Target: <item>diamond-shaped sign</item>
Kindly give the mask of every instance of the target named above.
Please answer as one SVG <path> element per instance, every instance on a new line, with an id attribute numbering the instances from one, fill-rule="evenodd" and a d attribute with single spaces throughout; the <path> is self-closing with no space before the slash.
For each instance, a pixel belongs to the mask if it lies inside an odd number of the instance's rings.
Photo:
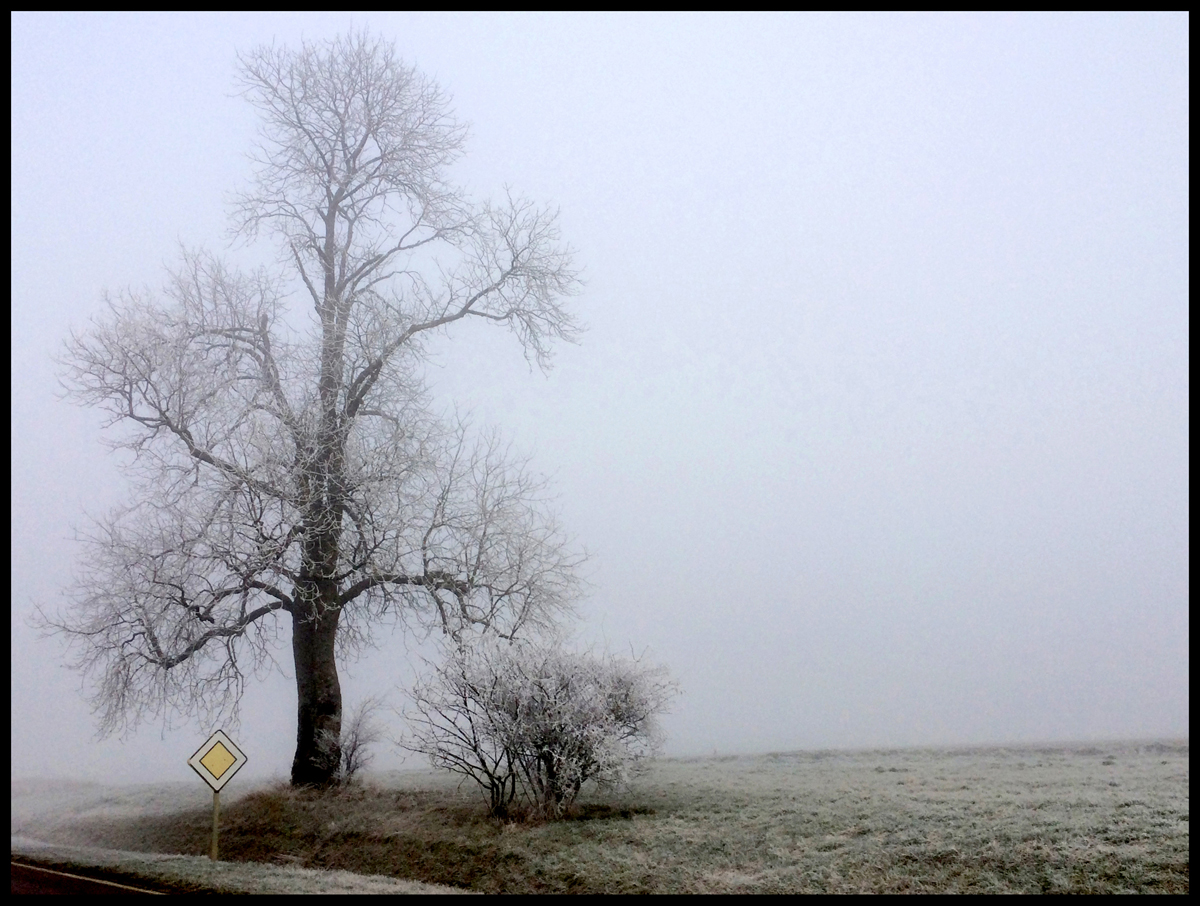
<path id="1" fill-rule="evenodd" d="M 214 791 L 219 791 L 246 762 L 247 758 L 223 731 L 217 730 L 187 762 Z"/>

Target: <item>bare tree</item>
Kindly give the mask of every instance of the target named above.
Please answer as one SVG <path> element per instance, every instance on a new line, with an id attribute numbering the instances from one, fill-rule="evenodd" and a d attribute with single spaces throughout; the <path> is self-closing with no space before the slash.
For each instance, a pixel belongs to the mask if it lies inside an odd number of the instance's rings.
<path id="1" fill-rule="evenodd" d="M 487 794 L 492 815 L 509 817 L 519 794 L 535 815 L 561 818 L 588 780 L 610 785 L 625 782 L 639 762 L 656 751 L 661 741 L 657 720 L 677 690 L 664 669 L 628 659 L 568 652 L 553 642 L 524 640 L 514 642 L 483 638 L 455 647 L 447 658 L 413 689 L 408 721 L 411 731 L 404 747 L 430 757 L 433 764 L 474 780 Z"/>
<path id="2" fill-rule="evenodd" d="M 447 181 L 446 169 L 461 152 L 465 133 L 439 87 L 396 58 L 393 47 L 364 33 L 290 50 L 265 46 L 240 59 L 241 86 L 262 117 L 254 186 L 235 205 L 235 230 L 248 240 L 263 234 L 279 244 L 280 274 L 239 274 L 208 254 L 186 252 L 161 296 L 126 292 L 109 300 L 109 315 L 70 338 L 63 360 L 65 385 L 73 399 L 108 412 L 112 446 L 128 451 L 136 502 L 97 521 L 87 538 L 85 567 L 68 610 L 45 621 L 76 643 L 76 666 L 97 676 L 93 702 L 105 732 L 131 726 L 144 717 L 186 709 L 211 719 L 235 712 L 247 675 L 269 667 L 280 618 L 290 618 L 298 703 L 298 729 L 292 783 L 324 785 L 337 777 L 342 706 L 335 654 L 369 641 L 376 622 L 389 616 L 454 636 L 471 627 L 509 637 L 551 622 L 571 605 L 577 561 L 545 506 L 544 486 L 490 434 L 473 440 L 464 425 L 447 426 L 431 414 L 421 374 L 428 338 L 472 317 L 510 328 L 530 359 L 545 368 L 553 341 L 574 339 L 578 328 L 562 301 L 579 287 L 553 213 L 510 195 L 503 203 L 476 205 Z M 288 293 L 303 299 L 307 323 L 286 316 Z"/>

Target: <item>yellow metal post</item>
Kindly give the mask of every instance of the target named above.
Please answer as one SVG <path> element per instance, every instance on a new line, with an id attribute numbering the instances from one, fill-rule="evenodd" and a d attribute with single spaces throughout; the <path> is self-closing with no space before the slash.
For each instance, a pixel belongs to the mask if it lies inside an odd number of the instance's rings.
<path id="1" fill-rule="evenodd" d="M 213 799 L 213 821 L 212 840 L 210 858 L 213 862 L 218 860 L 218 838 L 219 816 L 219 791 L 214 790 Z"/>

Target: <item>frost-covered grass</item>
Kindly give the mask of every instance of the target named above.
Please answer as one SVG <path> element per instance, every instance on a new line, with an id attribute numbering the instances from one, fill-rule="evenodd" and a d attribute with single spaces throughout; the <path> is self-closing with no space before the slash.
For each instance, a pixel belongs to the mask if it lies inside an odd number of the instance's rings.
<path id="1" fill-rule="evenodd" d="M 96 876 L 135 883 L 148 881 L 151 888 L 174 893 L 211 892 L 238 894 L 449 894 L 466 893 L 458 889 L 384 877 L 359 875 L 345 871 L 331 871 L 227 861 L 211 862 L 207 857 L 145 853 L 48 844 L 26 838 L 12 837 L 13 860 L 71 871 L 78 868 L 86 869 Z"/>
<path id="2" fill-rule="evenodd" d="M 458 889 L 384 877 L 359 875 L 346 871 L 315 870 L 302 867 L 224 860 L 214 863 L 205 856 L 162 852 L 161 840 L 141 838 L 136 829 L 159 819 L 169 825 L 182 808 L 190 814 L 201 808 L 208 811 L 211 828 L 211 792 L 195 783 L 112 786 L 56 780 L 12 781 L 11 850 L 14 860 L 70 870 L 75 866 L 107 879 L 145 880 L 151 888 L 171 892 L 214 891 L 224 893 L 331 894 L 440 894 L 465 892 Z"/>
<path id="3" fill-rule="evenodd" d="M 1187 741 L 1153 743 L 972 749 L 786 753 L 749 757 L 658 761 L 625 792 L 584 796 L 570 821 L 505 825 L 487 818 L 480 793 L 424 771 L 377 776 L 365 787 L 324 795 L 296 792 L 279 785 L 257 789 L 222 807 L 222 858 L 412 879 L 496 892 L 1189 892 L 1189 754 Z M 140 851 L 203 854 L 209 841 L 210 799 L 173 811 L 163 798 L 150 797 L 139 813 L 132 797 L 96 789 L 91 803 L 56 825 L 34 815 L 22 820 L 28 836 Z M 20 822 L 14 785 L 14 835 Z"/>

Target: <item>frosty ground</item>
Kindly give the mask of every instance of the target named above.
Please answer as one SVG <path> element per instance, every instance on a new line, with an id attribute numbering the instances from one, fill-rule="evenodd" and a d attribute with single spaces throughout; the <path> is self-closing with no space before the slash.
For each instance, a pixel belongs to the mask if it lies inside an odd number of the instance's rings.
<path id="1" fill-rule="evenodd" d="M 12 782 L 12 850 L 40 861 L 97 866 L 174 885 L 251 892 L 903 892 L 1189 892 L 1189 748 L 1186 740 L 954 749 L 799 752 L 722 758 L 659 760 L 625 790 L 592 792 L 565 822 L 503 823 L 487 818 L 478 790 L 425 770 L 373 776 L 361 787 L 321 795 L 269 784 L 222 798 L 222 862 L 212 866 L 205 857 L 211 824 L 211 795 L 194 783 L 113 787 L 58 781 Z"/>

